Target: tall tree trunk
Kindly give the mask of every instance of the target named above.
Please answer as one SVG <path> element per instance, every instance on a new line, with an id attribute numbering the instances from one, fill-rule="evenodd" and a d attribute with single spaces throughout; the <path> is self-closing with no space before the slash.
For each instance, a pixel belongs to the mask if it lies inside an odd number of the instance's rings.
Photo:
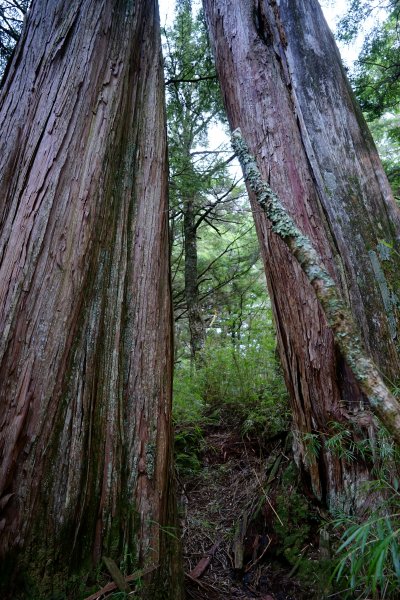
<path id="1" fill-rule="evenodd" d="M 183 201 L 184 229 L 185 269 L 185 292 L 190 338 L 191 360 L 195 361 L 204 346 L 205 338 L 205 328 L 199 300 L 198 271 L 197 236 L 196 219 L 196 206 L 193 198 L 188 198 Z"/>
<path id="2" fill-rule="evenodd" d="M 303 233 L 309 236 L 338 285 L 357 322 L 367 349 L 385 376 L 393 381 L 399 371 L 397 287 L 400 280 L 400 264 L 394 260 L 399 248 L 399 216 L 372 140 L 348 85 L 336 46 L 316 0 L 238 0 L 233 11 L 228 0 L 204 0 L 205 8 L 227 111 L 232 129 L 239 127 L 258 163 L 262 175 L 279 197 Z M 319 438 L 322 443 L 329 434 L 330 422 L 336 421 L 351 429 L 356 437 L 373 435 L 373 428 L 364 413 L 365 400 L 334 341 L 313 290 L 258 206 L 250 189 L 250 194 L 276 320 L 280 352 L 293 408 L 295 436 L 295 456 L 308 476 L 316 496 L 327 501 L 330 507 L 357 504 L 360 484 L 370 476 L 368 466 L 361 461 L 347 462 L 323 445 L 319 457 L 307 451 L 307 440 Z"/>
<path id="3" fill-rule="evenodd" d="M 0 99 L 0 170 L 1 176 L 0 263 L 0 484 L 2 581 L 9 592 L 13 574 L 26 571 L 31 580 L 30 597 L 47 597 L 61 587 L 69 572 L 88 571 L 105 555 L 123 563 L 126 569 L 149 568 L 150 574 L 144 578 L 142 597 L 181 598 L 176 556 L 166 547 L 175 541 L 163 527 L 174 525 L 171 462 L 171 315 L 168 254 L 166 138 L 157 0 L 145 2 L 116 0 L 35 0 Z"/>

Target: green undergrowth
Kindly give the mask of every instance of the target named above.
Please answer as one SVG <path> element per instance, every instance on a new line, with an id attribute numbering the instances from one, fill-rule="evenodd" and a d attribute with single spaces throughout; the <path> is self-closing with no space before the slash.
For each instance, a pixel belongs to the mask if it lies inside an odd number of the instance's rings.
<path id="1" fill-rule="evenodd" d="M 200 454 L 204 446 L 204 430 L 198 425 L 187 426 L 175 430 L 175 464 L 180 474 L 194 474 L 200 472 L 202 465 L 201 466 Z"/>
<path id="2" fill-rule="evenodd" d="M 275 500 L 275 506 L 276 516 L 274 520 L 274 531 L 277 537 L 279 549 L 279 553 L 282 554 L 289 563 L 294 566 L 302 555 L 310 536 L 311 526 L 311 520 L 315 520 L 315 514 L 309 502 L 299 489 L 298 480 L 293 462 L 287 467 L 282 476 Z"/>
<path id="3" fill-rule="evenodd" d="M 362 600 L 394 600 L 399 597 L 400 581 L 400 485 L 399 480 L 400 452 L 382 427 L 378 432 L 374 455 L 375 463 L 373 472 L 378 479 L 365 484 L 367 495 L 371 498 L 379 498 L 363 514 L 358 516 L 338 514 L 332 522 L 340 537 L 336 553 L 337 560 L 332 579 L 344 590 L 343 598 Z"/>
<path id="4" fill-rule="evenodd" d="M 288 398 L 280 366 L 277 360 L 273 335 L 268 331 L 248 345 L 229 342 L 222 343 L 218 336 L 210 337 L 196 367 L 187 359 L 181 359 L 175 369 L 173 414 L 176 428 L 175 445 L 176 466 L 179 472 L 198 471 L 201 467 L 199 455 L 202 449 L 204 429 L 210 426 L 222 426 L 233 428 L 242 436 L 255 437 L 261 441 L 281 435 L 289 429 L 289 415 Z"/>
<path id="5" fill-rule="evenodd" d="M 356 516 L 342 513 L 325 517 L 326 521 L 319 518 L 315 505 L 302 494 L 301 487 L 295 483 L 293 464 L 284 473 L 276 499 L 275 509 L 280 518 L 275 520 L 274 529 L 279 541 L 280 554 L 293 565 L 299 577 L 309 584 L 318 587 L 322 599 L 332 594 L 344 600 L 394 600 L 399 597 L 400 581 L 400 483 L 396 476 L 399 472 L 400 454 L 386 430 L 381 427 L 377 430 L 374 444 L 369 446 L 352 443 L 349 432 L 337 423 L 331 423 L 330 437 L 323 441 L 336 455 L 349 461 L 363 460 L 373 464 L 372 471 L 377 480 L 366 483 L 365 497 L 370 499 L 370 505 L 364 508 L 364 512 Z M 314 526 L 328 536 L 329 551 L 313 556 L 311 539 Z M 318 456 L 321 448 L 319 438 L 310 438 L 307 450 L 312 456 Z"/>
<path id="6" fill-rule="evenodd" d="M 272 556 L 279 560 L 286 568 L 288 575 L 297 581 L 303 590 L 308 590 L 309 597 L 322 599 L 332 592 L 330 578 L 336 562 L 330 551 L 331 539 L 326 522 L 322 517 L 318 507 L 306 494 L 301 480 L 301 476 L 293 460 L 289 460 L 281 472 L 276 482 L 274 492 L 270 495 L 274 506 L 268 511 L 271 516 L 269 527 L 273 541 Z M 321 548 L 321 530 L 328 535 L 328 548 Z"/>
<path id="7" fill-rule="evenodd" d="M 338 560 L 333 575 L 333 581 L 343 589 L 343 598 L 355 599 L 394 600 L 399 597 L 400 581 L 400 497 L 398 489 L 393 489 L 389 499 L 378 508 L 372 511 L 363 519 L 347 516 L 339 517 L 333 522 L 341 533 L 340 545 L 337 550 Z M 371 484 L 374 488 L 387 485 L 387 482 L 376 482 Z"/>
<path id="8" fill-rule="evenodd" d="M 208 420 L 214 422 L 229 413 L 241 428 L 242 433 L 257 433 L 264 435 L 273 435 L 288 428 L 289 417 L 288 398 L 281 369 L 276 355 L 275 340 L 271 332 L 267 331 L 263 336 L 255 338 L 250 343 L 243 343 L 239 340 L 232 342 L 210 335 L 205 347 L 195 367 L 188 358 L 181 358 L 176 366 L 174 380 L 174 420 L 179 426 L 203 423 Z"/>
<path id="9" fill-rule="evenodd" d="M 218 465 L 219 471 L 215 471 L 212 448 L 207 446 L 216 434 L 228 433 L 223 447 L 229 449 L 233 432 L 237 437 L 233 447 L 249 446 L 267 457 L 280 452 L 285 458 L 271 485 L 254 501 L 265 508 L 253 514 L 252 528 L 271 542 L 263 560 L 271 565 L 275 562 L 285 575 L 306 590 L 310 598 L 341 598 L 345 600 L 395 600 L 400 586 L 400 491 L 396 475 L 399 471 L 399 454 L 384 428 L 378 429 L 373 442 L 351 431 L 341 423 L 331 421 L 326 431 L 306 434 L 303 440 L 309 462 L 321 459 L 323 447 L 333 455 L 350 464 L 355 461 L 366 462 L 377 481 L 372 483 L 365 496 L 373 499 L 362 515 L 336 514 L 330 515 L 310 497 L 291 456 L 289 445 L 284 449 L 284 440 L 290 428 L 288 399 L 275 349 L 275 341 L 271 325 L 265 326 L 238 339 L 230 339 L 215 332 L 209 333 L 206 345 L 195 366 L 183 356 L 176 365 L 174 390 L 175 454 L 178 474 L 187 482 L 192 478 L 209 490 L 211 478 L 215 488 L 219 477 L 225 486 L 235 463 L 224 462 Z M 245 467 L 247 458 L 242 456 L 239 471 Z M 211 519 L 204 513 L 201 521 L 205 524 Z M 214 522 L 211 529 L 204 528 L 209 536 L 216 526 Z M 231 493 L 221 487 L 219 495 Z M 225 532 L 227 537 L 234 536 L 233 530 Z M 383 498 L 378 504 L 373 498 Z"/>

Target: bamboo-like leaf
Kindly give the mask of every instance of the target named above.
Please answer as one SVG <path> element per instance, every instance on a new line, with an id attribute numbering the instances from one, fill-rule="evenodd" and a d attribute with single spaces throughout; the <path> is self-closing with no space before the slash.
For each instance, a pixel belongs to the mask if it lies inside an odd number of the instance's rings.
<path id="1" fill-rule="evenodd" d="M 374 571 L 372 575 L 372 587 L 373 591 L 376 591 L 378 584 L 383 582 L 384 574 L 384 565 L 388 549 L 388 544 L 385 539 L 378 547 L 375 552 L 376 556 L 376 560 L 374 559 L 371 564 L 371 570 L 374 564 Z"/>
<path id="2" fill-rule="evenodd" d="M 396 539 L 394 539 L 390 547 L 392 557 L 392 561 L 394 569 L 396 576 L 399 580 L 399 585 L 400 583 L 400 559 L 398 549 L 398 544 Z"/>
<path id="3" fill-rule="evenodd" d="M 339 547 L 337 552 L 339 553 L 349 546 L 352 542 L 356 540 L 363 534 L 363 530 L 369 528 L 369 524 L 368 522 L 365 524 L 360 526 L 356 525 L 348 529 L 345 534 L 346 538 L 342 544 Z"/>

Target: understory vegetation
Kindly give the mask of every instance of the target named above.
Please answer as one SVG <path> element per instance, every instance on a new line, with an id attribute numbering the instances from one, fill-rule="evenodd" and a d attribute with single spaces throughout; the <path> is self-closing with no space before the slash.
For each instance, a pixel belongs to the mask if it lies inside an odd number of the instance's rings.
<path id="1" fill-rule="evenodd" d="M 337 581 L 344 579 L 348 585 L 351 592 L 362 598 L 369 596 L 376 598 L 397 598 L 400 581 L 400 560 L 399 549 L 400 527 L 400 497 L 398 481 L 395 477 L 394 486 L 386 479 L 374 481 L 369 487 L 372 493 L 378 491 L 386 497 L 386 501 L 370 513 L 365 520 L 360 520 L 347 516 L 339 516 L 333 524 L 342 532 L 339 548 L 337 548 L 338 562 L 335 568 L 334 576 Z"/>
<path id="2" fill-rule="evenodd" d="M 201 578 L 201 583 L 188 579 L 188 589 L 194 598 L 219 597 L 235 593 L 244 599 L 254 594 L 285 592 L 284 598 L 325 598 L 364 599 L 397 598 L 400 581 L 400 495 L 398 479 L 393 475 L 399 471 L 399 455 L 386 432 L 380 429 L 374 446 L 353 440 L 350 432 L 338 423 L 331 422 L 329 436 L 315 434 L 305 441 L 310 457 L 319 455 L 322 443 L 335 454 L 349 462 L 362 460 L 374 465 L 375 481 L 366 485 L 365 493 L 372 503 L 359 517 L 343 513 L 329 513 L 313 499 L 296 466 L 291 452 L 290 409 L 281 371 L 277 357 L 272 323 L 266 319 L 261 327 L 260 321 L 237 345 L 220 333 L 211 332 L 201 357 L 200 366 L 193 366 L 189 358 L 180 360 L 176 366 L 174 415 L 176 427 L 175 449 L 186 571 L 191 572 L 204 554 L 217 544 L 213 569 Z M 381 498 L 378 505 L 373 498 Z"/>
<path id="3" fill-rule="evenodd" d="M 313 500 L 294 462 L 291 450 L 290 411 L 281 372 L 274 348 L 274 333 L 271 325 L 253 332 L 253 347 L 247 348 L 245 343 L 235 346 L 215 333 L 203 352 L 203 366 L 195 367 L 183 359 L 177 366 L 175 384 L 175 417 L 176 427 L 175 450 L 186 567 L 187 573 L 195 568 L 198 560 L 218 543 L 213 569 L 202 577 L 201 585 L 189 579 L 188 588 L 195 598 L 222 597 L 226 594 L 255 594 L 285 592 L 285 598 L 397 598 L 400 581 L 399 541 L 400 531 L 400 497 L 398 480 L 393 475 L 399 469 L 399 455 L 386 433 L 381 429 L 374 447 L 352 441 L 351 434 L 338 423 L 331 423 L 329 437 L 315 436 L 306 441 L 310 456 L 318 455 L 322 443 L 348 462 L 363 460 L 374 463 L 376 480 L 365 491 L 368 498 L 385 498 L 377 505 L 372 501 L 361 517 L 342 513 L 330 514 Z"/>

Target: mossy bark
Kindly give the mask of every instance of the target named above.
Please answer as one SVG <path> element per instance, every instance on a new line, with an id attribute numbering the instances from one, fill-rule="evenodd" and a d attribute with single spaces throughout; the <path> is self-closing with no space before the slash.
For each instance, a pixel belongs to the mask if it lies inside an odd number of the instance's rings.
<path id="1" fill-rule="evenodd" d="M 171 483 L 171 411 L 172 327 L 169 274 L 166 144 L 162 64 L 157 2 L 110 0 L 33 1 L 28 21 L 4 85 L 0 102 L 0 195 L 2 199 L 0 218 L 0 458 L 0 551 L 4 565 L 13 566 L 6 576 L 4 568 L 2 597 L 18 597 L 11 585 L 25 568 L 25 577 L 38 579 L 36 598 L 60 590 L 72 573 L 94 571 L 103 554 L 112 558 L 125 570 L 150 568 L 141 591 L 143 599 L 154 595 L 155 582 L 163 581 L 163 598 L 181 598 L 177 553 L 170 559 L 163 531 L 175 522 Z"/>
<path id="2" fill-rule="evenodd" d="M 225 104 L 232 130 L 240 128 L 264 180 L 269 184 L 300 231 L 310 239 L 361 332 L 362 343 L 387 382 L 394 382 L 399 373 L 397 288 L 400 281 L 400 264 L 395 255 L 399 250 L 400 217 L 373 143 L 350 89 L 333 39 L 316 0 L 238 0 L 233 10 L 229 0 L 203 0 Z M 363 500 L 362 485 L 370 476 L 370 467 L 361 460 L 350 462 L 332 453 L 324 444 L 331 421 L 339 422 L 353 431 L 357 439 L 368 437 L 374 443 L 374 425 L 365 414 L 368 403 L 333 335 L 324 313 L 309 282 L 279 235 L 273 231 L 264 211 L 258 204 L 253 191 L 248 187 L 263 257 L 277 328 L 279 347 L 294 416 L 294 448 L 296 458 L 317 497 L 333 506 L 356 509 Z M 304 439 L 311 434 L 320 438 L 322 446 L 318 457 L 309 457 Z M 369 251 L 377 254 L 386 282 L 376 277 L 377 269 Z M 388 260 L 383 260 L 382 248 L 388 248 Z M 381 290 L 390 298 L 390 312 Z"/>
<path id="3" fill-rule="evenodd" d="M 393 395 L 385 384 L 381 375 L 362 345 L 361 339 L 353 318 L 341 297 L 338 286 L 327 271 L 309 238 L 303 235 L 290 217 L 280 201 L 268 185 L 262 179 L 256 163 L 242 137 L 240 130 L 234 130 L 232 137 L 232 145 L 240 161 L 245 179 L 254 193 L 257 201 L 271 223 L 272 229 L 286 244 L 312 286 L 324 312 L 327 322 L 333 333 L 335 341 L 351 370 L 360 388 L 365 395 L 373 412 L 377 415 L 398 445 L 400 445 L 400 402 Z"/>

